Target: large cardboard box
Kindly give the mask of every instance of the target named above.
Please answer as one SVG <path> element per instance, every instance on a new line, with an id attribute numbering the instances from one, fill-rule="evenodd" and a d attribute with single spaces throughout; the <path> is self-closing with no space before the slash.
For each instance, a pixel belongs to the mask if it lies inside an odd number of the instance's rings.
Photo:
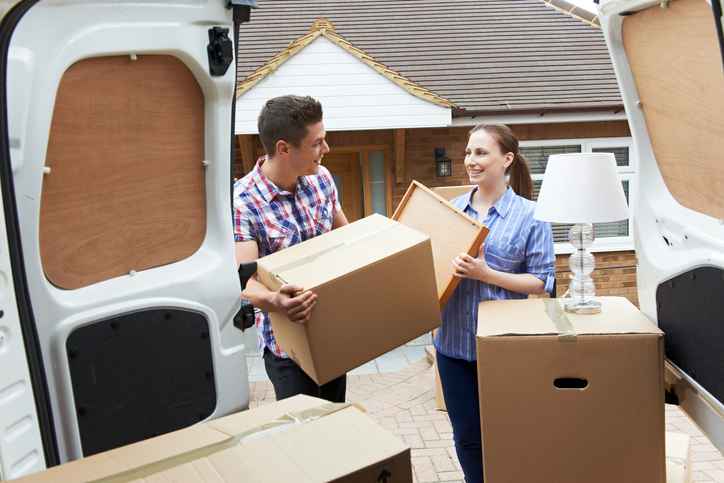
<path id="1" fill-rule="evenodd" d="M 431 239 L 438 294 L 441 308 L 449 300 L 461 279 L 454 276 L 453 259 L 462 253 L 467 253 L 475 257 L 479 256 L 479 251 L 488 233 L 488 229 L 456 208 L 443 198 L 417 181 L 413 181 L 394 213 L 393 218 L 403 224 L 428 235 Z"/>
<path id="2" fill-rule="evenodd" d="M 439 326 L 441 322 L 430 239 L 426 235 L 380 215 L 373 215 L 258 260 L 258 278 L 268 289 L 277 290 L 285 283 L 294 284 L 315 292 L 319 297 L 310 320 L 304 324 L 295 323 L 278 313 L 271 313 L 272 328 L 282 349 L 318 384 L 323 384 Z"/>
<path id="3" fill-rule="evenodd" d="M 489 301 L 480 303 L 477 338 L 478 372 L 486 481 L 493 483 L 611 483 L 662 483 L 666 482 L 664 434 L 663 333 L 626 299 L 617 297 L 601 297 L 602 313 L 594 315 L 566 314 L 557 299 Z"/>
<path id="4" fill-rule="evenodd" d="M 287 482 L 312 483 L 325 482 L 356 483 L 369 482 L 412 483 L 412 474 L 409 447 L 385 430 L 355 406 L 328 403 L 322 400 L 305 396 L 292 398 L 155 438 L 72 462 L 20 480 L 25 483 L 45 483 L 102 481 L 106 483 L 136 482 L 269 483 Z"/>

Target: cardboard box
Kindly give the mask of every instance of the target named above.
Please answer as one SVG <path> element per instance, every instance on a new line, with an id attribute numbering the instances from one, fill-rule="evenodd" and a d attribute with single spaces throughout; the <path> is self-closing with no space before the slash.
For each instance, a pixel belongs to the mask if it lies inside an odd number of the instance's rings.
<path id="1" fill-rule="evenodd" d="M 666 456 L 666 465 L 667 483 L 691 483 L 691 440 L 690 436 L 682 433 L 666 432 L 665 436 Z"/>
<path id="2" fill-rule="evenodd" d="M 389 483 L 412 483 L 412 473 L 409 448 L 354 406 L 328 403 L 322 400 L 305 396 L 292 398 L 155 438 L 72 462 L 20 480 L 26 483 L 51 483 L 101 480 L 105 483 L 136 481 L 141 482 L 198 482 L 219 483 L 232 482 L 259 483 L 295 482 L 304 483 L 328 482 L 355 483 L 385 481 Z"/>
<path id="3" fill-rule="evenodd" d="M 405 194 L 392 218 L 403 224 L 428 235 L 431 240 L 439 301 L 442 308 L 452 295 L 460 280 L 454 276 L 452 260 L 460 254 L 465 252 L 477 258 L 481 246 L 488 233 L 488 229 L 456 208 L 443 198 L 417 181 L 413 181 Z"/>
<path id="4" fill-rule="evenodd" d="M 436 362 L 436 351 L 434 346 L 428 346 L 426 349 L 428 360 L 431 363 L 433 371 L 433 382 L 435 394 L 435 409 L 443 411 L 447 411 L 443 394 L 439 371 Z M 439 329 L 435 329 L 432 333 L 433 340 L 435 338 L 436 334 Z"/>
<path id="5" fill-rule="evenodd" d="M 580 315 L 565 313 L 557 299 L 488 301 L 480 304 L 477 337 L 477 353 L 485 470 L 485 480 L 494 483 L 581 483 L 662 483 L 666 482 L 664 431 L 663 333 L 626 299 L 618 297 L 600 297 L 602 313 L 594 315 Z"/>
<path id="6" fill-rule="evenodd" d="M 373 215 L 258 260 L 257 278 L 271 290 L 277 290 L 285 283 L 294 284 L 313 291 L 319 296 L 310 321 L 304 324 L 295 323 L 278 313 L 271 313 L 272 328 L 282 349 L 316 382 L 321 385 L 439 326 L 441 322 L 430 239 L 426 235 L 380 215 Z"/>
<path id="7" fill-rule="evenodd" d="M 459 185 L 457 186 L 448 186 L 438 187 L 432 188 L 433 191 L 445 199 L 449 201 L 455 198 L 471 191 L 476 185 Z"/>
<path id="8" fill-rule="evenodd" d="M 435 409 L 442 411 L 447 411 L 441 384 L 439 373 L 436 362 L 433 366 L 434 376 L 435 398 Z"/>

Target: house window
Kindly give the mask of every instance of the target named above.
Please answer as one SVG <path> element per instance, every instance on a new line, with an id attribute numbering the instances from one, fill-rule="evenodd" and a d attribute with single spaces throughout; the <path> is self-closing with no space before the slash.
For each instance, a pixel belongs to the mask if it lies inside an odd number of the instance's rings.
<path id="1" fill-rule="evenodd" d="M 387 194 L 385 170 L 385 164 L 384 151 L 370 151 L 368 155 L 369 165 L 369 189 L 371 196 L 371 212 L 387 216 Z"/>
<path id="2" fill-rule="evenodd" d="M 568 140 L 522 141 L 520 151 L 527 159 L 530 167 L 533 180 L 533 200 L 537 199 L 549 156 L 555 154 L 589 152 L 612 152 L 616 158 L 618 172 L 621 179 L 625 195 L 630 208 L 636 173 L 636 164 L 632 154 L 632 143 L 630 138 L 602 138 L 600 139 Z M 604 251 L 633 250 L 632 212 L 627 220 L 608 223 L 600 223 L 594 225 L 596 239 L 592 248 L 593 251 Z M 556 253 L 560 254 L 573 253 L 573 248 L 568 242 L 568 232 L 571 224 L 552 224 Z"/>

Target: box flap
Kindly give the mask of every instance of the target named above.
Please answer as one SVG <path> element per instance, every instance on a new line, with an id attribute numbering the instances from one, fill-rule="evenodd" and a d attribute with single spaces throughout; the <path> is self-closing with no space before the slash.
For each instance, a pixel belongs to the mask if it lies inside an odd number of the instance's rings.
<path id="1" fill-rule="evenodd" d="M 32 475 L 21 480 L 30 483 L 56 483 L 60 481 L 68 481 L 71 474 L 73 481 L 92 481 L 103 480 L 112 481 L 112 477 L 122 473 L 130 472 L 163 460 L 169 460 L 178 456 L 195 452 L 203 448 L 207 448 L 211 451 L 230 442 L 232 438 L 228 435 L 202 424 L 198 424 L 187 428 L 109 451 L 54 467 L 46 471 Z"/>
<path id="2" fill-rule="evenodd" d="M 257 263 L 259 272 L 265 272 L 272 275 L 283 283 L 295 284 L 307 289 L 311 289 L 429 240 L 428 236 L 380 215 L 375 214 L 368 217 L 265 257 L 259 259 Z"/>
<path id="3" fill-rule="evenodd" d="M 444 198 L 417 181 L 413 181 L 408 189 L 394 214 L 393 219 L 430 237 L 439 299 L 442 307 L 449 300 L 461 279 L 454 276 L 453 259 L 464 252 L 477 258 L 484 240 L 488 233 L 487 228 L 452 205 Z"/>
<path id="4" fill-rule="evenodd" d="M 45 483 L 61 481 L 93 481 L 98 483 L 192 481 L 219 483 L 243 481 L 257 483 L 295 482 L 310 483 L 335 480 L 368 468 L 374 469 L 382 463 L 401 474 L 391 481 L 411 482 L 408 447 L 355 406 L 336 404 L 308 396 L 295 397 L 233 415 L 57 467 L 27 478 L 22 481 Z M 406 456 L 406 463 L 400 460 L 400 456 Z M 394 458 L 394 464 L 383 463 Z M 363 481 L 377 481 L 374 477 Z"/>
<path id="5" fill-rule="evenodd" d="M 265 431 L 258 437 L 243 438 L 240 443 L 218 452 L 182 465 L 146 477 L 143 481 L 168 481 L 178 474 L 181 482 L 189 480 L 189 475 L 194 475 L 194 479 L 208 483 L 244 482 L 263 483 L 289 482 L 312 483 L 337 480 L 371 465 L 405 453 L 409 449 L 400 440 L 385 430 L 354 406 L 349 406 L 331 414 L 299 424 L 290 424 L 271 431 Z M 301 406 L 314 401 L 301 401 Z"/>
<path id="6" fill-rule="evenodd" d="M 373 463 L 384 460 L 407 451 L 408 447 L 397 438 L 385 430 L 354 406 L 330 415 L 308 424 L 296 427 L 287 432 L 273 436 L 280 450 L 284 452 L 286 459 L 293 461 L 314 481 L 331 481 L 354 472 Z"/>
<path id="7" fill-rule="evenodd" d="M 326 400 L 304 395 L 298 395 L 267 405 L 258 407 L 248 411 L 243 411 L 208 422 L 206 425 L 215 430 L 230 436 L 236 436 L 260 425 L 291 413 L 302 411 L 328 404 Z"/>
<path id="8" fill-rule="evenodd" d="M 184 482 L 205 483 L 275 483 L 284 482 L 307 483 L 319 483 L 309 479 L 295 463 L 284 458 L 275 457 L 272 464 L 264 464 L 270 461 L 270 455 L 278 455 L 280 451 L 273 440 L 262 440 L 253 445 L 246 445 L 242 448 L 236 447 L 168 469 L 160 473 L 153 474 L 134 481 L 131 483 L 166 483 L 173 482 L 180 483 Z"/>
<path id="9" fill-rule="evenodd" d="M 597 297 L 602 304 L 602 310 L 600 314 L 582 315 L 564 312 L 562 299 L 499 300 L 482 302 L 479 307 L 477 336 L 481 338 L 510 335 L 590 335 L 615 334 L 648 334 L 663 335 L 661 331 L 627 299 L 622 297 Z"/>

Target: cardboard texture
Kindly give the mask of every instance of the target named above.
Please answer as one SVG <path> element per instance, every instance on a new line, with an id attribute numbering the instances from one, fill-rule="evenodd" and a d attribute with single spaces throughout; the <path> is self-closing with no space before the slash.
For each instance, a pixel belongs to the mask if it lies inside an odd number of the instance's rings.
<path id="1" fill-rule="evenodd" d="M 449 201 L 455 198 L 471 191 L 475 186 L 473 185 L 459 185 L 455 186 L 448 186 L 438 187 L 432 188 L 432 191 Z"/>
<path id="2" fill-rule="evenodd" d="M 462 252 L 477 257 L 484 240 L 488 233 L 488 229 L 456 208 L 443 198 L 417 181 L 413 181 L 407 191 L 392 218 L 403 224 L 428 235 L 431 239 L 438 294 L 441 308 L 448 301 L 460 281 L 454 274 L 452 260 Z"/>
<path id="3" fill-rule="evenodd" d="M 315 382 L 321 385 L 437 327 L 441 323 L 430 240 L 428 236 L 380 215 L 373 215 L 258 260 L 257 278 L 271 290 L 277 290 L 285 283 L 294 284 L 315 292 L 319 297 L 311 318 L 306 324 L 293 323 L 280 313 L 271 313 L 272 328 L 281 347 Z"/>
<path id="4" fill-rule="evenodd" d="M 666 454 L 666 465 L 667 483 L 689 483 L 692 481 L 691 468 L 691 439 L 689 435 L 681 433 L 666 432 L 665 436 Z"/>
<path id="5" fill-rule="evenodd" d="M 28 483 L 44 483 L 67 481 L 94 481 L 106 483 L 127 482 L 191 482 L 214 483 L 236 482 L 255 483 L 290 482 L 311 483 L 330 481 L 348 483 L 385 481 L 389 483 L 412 483 L 412 473 L 409 448 L 354 406 L 328 403 L 322 400 L 305 396 L 296 397 L 254 409 L 80 460 L 19 480 Z"/>
<path id="6" fill-rule="evenodd" d="M 494 483 L 578 483 L 584 481 L 588 483 L 665 483 L 663 352 L 663 333 L 624 298 L 600 297 L 602 313 L 594 315 L 564 314 L 557 299 L 488 301 L 480 304 L 477 339 L 477 354 L 485 469 L 485 480 Z"/>
<path id="7" fill-rule="evenodd" d="M 442 386 L 438 369 L 436 362 L 433 366 L 434 376 L 435 398 L 435 409 L 442 411 L 447 411 L 443 393 L 442 390 Z"/>
<path id="8" fill-rule="evenodd" d="M 439 371 L 436 362 L 436 352 L 434 346 L 431 346 L 425 350 L 428 350 L 428 360 L 432 363 L 433 371 L 433 381 L 435 396 L 435 409 L 443 411 L 447 411 L 443 394 Z M 432 333 L 433 341 L 439 329 L 435 329 Z"/>

